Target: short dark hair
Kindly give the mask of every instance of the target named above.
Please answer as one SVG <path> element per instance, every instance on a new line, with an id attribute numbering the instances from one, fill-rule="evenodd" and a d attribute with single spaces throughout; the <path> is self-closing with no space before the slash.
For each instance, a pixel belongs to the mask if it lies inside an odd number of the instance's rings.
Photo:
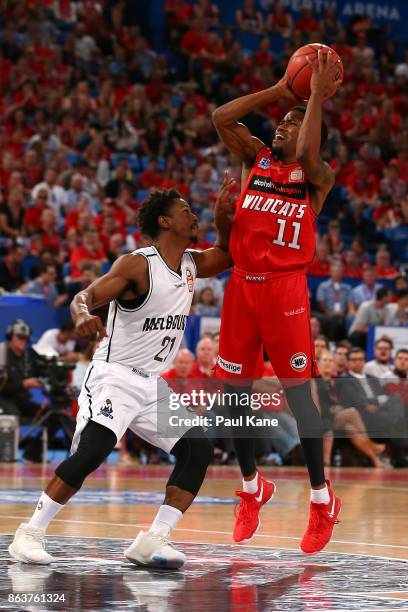
<path id="1" fill-rule="evenodd" d="M 376 300 L 380 300 L 388 296 L 390 292 L 389 288 L 387 287 L 382 287 L 378 289 L 375 294 L 375 298 Z"/>
<path id="2" fill-rule="evenodd" d="M 400 349 L 396 352 L 395 357 L 398 357 L 400 353 L 408 354 L 408 349 L 403 348 L 401 349 Z"/>
<path id="3" fill-rule="evenodd" d="M 168 215 L 171 206 L 174 200 L 182 198 L 181 194 L 176 189 L 164 189 L 155 191 L 149 195 L 140 208 L 138 215 L 138 221 L 142 234 L 149 236 L 151 238 L 156 238 L 160 231 L 159 216 Z"/>
<path id="4" fill-rule="evenodd" d="M 317 334 L 314 339 L 315 341 L 318 340 L 323 340 L 325 343 L 327 348 L 329 349 L 330 346 L 328 338 L 323 334 Z"/>
<path id="5" fill-rule="evenodd" d="M 363 353 L 365 357 L 365 353 L 364 349 L 363 349 L 359 347 L 352 347 L 349 352 L 349 353 L 348 357 L 350 358 L 353 354 L 362 353 Z"/>
<path id="6" fill-rule="evenodd" d="M 38 269 L 40 275 L 47 272 L 48 270 L 48 268 L 52 267 L 55 271 L 57 270 L 56 265 L 54 262 L 48 261 L 50 262 L 41 262 Z"/>
<path id="7" fill-rule="evenodd" d="M 324 120 L 322 120 L 321 125 L 321 140 L 320 149 L 322 150 L 324 147 L 327 141 L 328 137 L 328 127 Z M 294 106 L 296 107 L 291 108 L 291 111 L 296 111 L 301 113 L 305 116 L 306 110 L 306 106 L 300 105 Z"/>
<path id="8" fill-rule="evenodd" d="M 392 349 L 394 345 L 392 339 L 387 336 L 383 336 L 378 339 L 377 339 L 375 343 L 375 347 L 377 347 L 378 344 L 382 342 L 388 344 L 390 349 Z"/>

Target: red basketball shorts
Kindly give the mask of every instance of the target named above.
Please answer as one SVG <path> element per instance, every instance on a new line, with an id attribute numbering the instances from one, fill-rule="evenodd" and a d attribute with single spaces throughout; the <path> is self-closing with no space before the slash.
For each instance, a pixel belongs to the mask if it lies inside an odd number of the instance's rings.
<path id="1" fill-rule="evenodd" d="M 234 269 L 225 291 L 220 334 L 220 346 L 216 372 L 218 378 L 239 379 L 251 379 L 261 377 L 263 368 L 263 350 L 267 353 L 274 370 L 284 386 L 290 386 L 310 379 L 317 370 L 315 363 L 314 351 L 310 323 L 310 307 L 306 276 L 302 271 L 278 277 L 265 273 L 247 273 Z"/>

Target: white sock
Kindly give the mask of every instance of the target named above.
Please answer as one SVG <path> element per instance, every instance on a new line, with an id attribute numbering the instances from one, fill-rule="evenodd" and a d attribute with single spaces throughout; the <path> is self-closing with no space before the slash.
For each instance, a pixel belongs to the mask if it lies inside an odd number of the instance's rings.
<path id="1" fill-rule="evenodd" d="M 258 489 L 258 473 L 257 471 L 255 477 L 251 480 L 243 480 L 243 490 L 248 493 L 257 493 Z"/>
<path id="2" fill-rule="evenodd" d="M 330 496 L 327 485 L 325 484 L 324 488 L 320 489 L 311 489 L 311 496 L 310 498 L 312 502 L 320 504 L 328 504 L 330 501 Z"/>
<path id="3" fill-rule="evenodd" d="M 54 517 L 64 506 L 64 504 L 60 504 L 51 499 L 44 491 L 40 498 L 34 513 L 30 520 L 27 524 L 31 527 L 41 528 L 46 529 L 51 521 Z"/>
<path id="4" fill-rule="evenodd" d="M 167 505 L 161 505 L 159 510 L 149 530 L 151 532 L 157 533 L 166 537 L 170 534 L 171 530 L 175 527 L 183 515 L 181 511 L 174 507 Z"/>

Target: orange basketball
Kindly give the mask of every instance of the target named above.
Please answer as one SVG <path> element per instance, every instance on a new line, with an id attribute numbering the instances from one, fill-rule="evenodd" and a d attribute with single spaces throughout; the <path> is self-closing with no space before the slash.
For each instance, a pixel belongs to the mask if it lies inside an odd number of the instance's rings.
<path id="1" fill-rule="evenodd" d="M 311 94 L 310 85 L 310 81 L 312 74 L 312 70 L 307 61 L 306 57 L 309 56 L 312 62 L 317 64 L 318 60 L 318 51 L 323 50 L 326 54 L 331 50 L 333 54 L 333 58 L 337 61 L 336 65 L 337 69 L 334 73 L 333 80 L 334 81 L 333 88 L 324 98 L 327 99 L 334 95 L 338 87 L 338 82 L 343 80 L 344 74 L 344 68 L 340 56 L 334 50 L 327 46 L 319 43 L 314 43 L 300 47 L 291 57 L 288 64 L 286 72 L 288 79 L 288 84 L 290 88 L 297 96 L 303 100 L 308 100 Z"/>

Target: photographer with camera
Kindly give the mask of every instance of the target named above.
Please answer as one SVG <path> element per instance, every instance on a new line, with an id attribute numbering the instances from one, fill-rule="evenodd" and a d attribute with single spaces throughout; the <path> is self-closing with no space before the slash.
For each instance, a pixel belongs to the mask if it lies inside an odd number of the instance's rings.
<path id="1" fill-rule="evenodd" d="M 8 326 L 6 333 L 7 342 L 0 343 L 0 414 L 11 414 L 23 418 L 32 418 L 41 406 L 32 401 L 29 389 L 34 388 L 42 388 L 43 384 L 40 379 L 36 377 L 35 364 L 32 350 L 28 346 L 31 335 L 31 330 L 28 324 L 22 319 L 18 319 Z"/>
<path id="2" fill-rule="evenodd" d="M 47 355 L 57 357 L 59 361 L 66 362 L 70 362 L 74 363 L 78 361 L 81 353 L 75 352 L 76 341 L 75 326 L 72 320 L 67 320 L 62 324 L 60 328 L 53 328 L 45 331 L 33 348 L 35 352 L 41 355 Z"/>
<path id="3" fill-rule="evenodd" d="M 45 426 L 49 439 L 62 427 L 66 434 L 68 440 L 72 436 L 74 428 L 71 416 L 66 411 L 70 409 L 71 398 L 66 391 L 69 381 L 69 370 L 72 366 L 58 363 L 54 358 L 44 358 L 28 346 L 31 335 L 31 329 L 25 321 L 18 319 L 9 326 L 6 331 L 7 342 L 0 343 L 0 414 L 16 415 L 22 424 L 28 424 L 37 423 L 36 418 L 42 416 L 42 420 L 38 422 L 38 426 Z M 40 434 L 35 437 L 27 437 L 27 441 L 24 445 L 24 458 L 30 461 L 41 462 L 41 439 Z M 46 399 L 43 404 L 36 403 L 31 397 L 30 389 L 43 389 Z"/>

